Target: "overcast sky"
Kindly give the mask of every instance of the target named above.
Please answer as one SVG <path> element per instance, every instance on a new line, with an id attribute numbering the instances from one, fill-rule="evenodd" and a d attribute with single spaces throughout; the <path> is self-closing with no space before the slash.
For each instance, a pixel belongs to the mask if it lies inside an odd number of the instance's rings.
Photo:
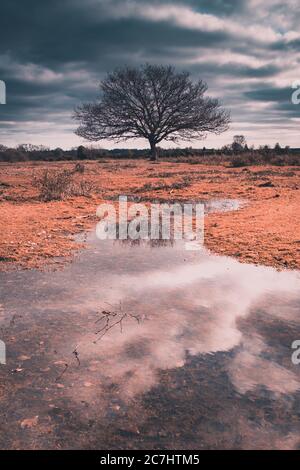
<path id="1" fill-rule="evenodd" d="M 121 0 L 1 0 L 0 59 L 0 78 L 7 83 L 7 105 L 0 105 L 0 143 L 12 145 L 28 142 L 56 147 L 71 147 L 84 142 L 73 134 L 75 124 L 71 118 L 73 107 L 83 101 L 93 100 L 98 94 L 97 84 L 106 72 L 122 64 L 138 65 L 142 63 L 171 64 L 180 69 L 189 70 L 194 78 L 201 78 L 207 82 L 210 95 L 219 98 L 232 113 L 232 124 L 230 130 L 220 136 L 212 136 L 203 141 L 193 142 L 193 146 L 221 146 L 232 141 L 233 134 L 245 134 L 249 145 L 274 144 L 278 141 L 283 145 L 300 146 L 300 105 L 291 104 L 292 83 L 300 78 L 300 15 L 299 0 L 177 0 Z M 118 147 L 147 147 L 147 141 L 130 141 Z M 101 145 L 108 148 L 117 147 L 113 142 L 102 141 Z M 189 146 L 190 142 L 181 142 L 182 146 Z"/>

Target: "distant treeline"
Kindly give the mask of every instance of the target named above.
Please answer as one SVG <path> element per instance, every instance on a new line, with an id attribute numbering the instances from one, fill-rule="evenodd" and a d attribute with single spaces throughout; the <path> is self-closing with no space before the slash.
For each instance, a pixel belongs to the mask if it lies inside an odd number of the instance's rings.
<path id="1" fill-rule="evenodd" d="M 186 148 L 159 149 L 159 156 L 161 160 L 183 161 L 189 161 L 192 163 L 213 163 L 231 162 L 233 166 L 242 166 L 252 164 L 256 164 L 269 163 L 279 165 L 300 165 L 300 148 L 281 147 L 278 143 L 273 149 L 266 145 L 256 149 L 235 142 L 231 145 L 219 149 L 199 148 L 194 148 L 190 147 Z M 10 148 L 0 145 L 0 162 L 43 161 L 95 160 L 99 160 L 107 158 L 120 159 L 144 159 L 149 157 L 149 149 L 112 149 L 112 150 L 81 146 L 68 150 L 64 150 L 60 148 L 52 149 L 42 146 L 37 146 L 29 144 L 24 144 L 14 148 Z"/>

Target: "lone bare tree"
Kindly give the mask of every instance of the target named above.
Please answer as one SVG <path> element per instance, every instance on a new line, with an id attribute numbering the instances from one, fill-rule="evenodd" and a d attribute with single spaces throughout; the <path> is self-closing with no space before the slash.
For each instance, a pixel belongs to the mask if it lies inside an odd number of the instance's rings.
<path id="1" fill-rule="evenodd" d="M 156 146 L 163 140 L 175 142 L 179 140 L 202 139 L 210 132 L 219 134 L 227 130 L 230 122 L 230 114 L 222 108 L 218 100 L 203 96 L 207 90 L 207 84 L 200 79 L 197 83 L 193 83 L 188 72 L 176 72 L 172 66 L 147 65 L 137 68 L 125 67 L 108 74 L 100 84 L 101 96 L 98 102 L 82 104 L 75 111 L 74 117 L 79 121 L 80 125 L 76 131 L 77 135 L 91 141 L 98 141 L 104 139 L 110 139 L 118 141 L 141 137 L 148 140 L 151 148 L 151 159 L 156 160 L 158 155 Z"/>
<path id="2" fill-rule="evenodd" d="M 233 141 L 232 146 L 231 146 L 234 153 L 238 153 L 244 150 L 246 150 L 245 149 L 247 145 L 246 139 L 244 135 L 235 135 L 233 139 Z"/>

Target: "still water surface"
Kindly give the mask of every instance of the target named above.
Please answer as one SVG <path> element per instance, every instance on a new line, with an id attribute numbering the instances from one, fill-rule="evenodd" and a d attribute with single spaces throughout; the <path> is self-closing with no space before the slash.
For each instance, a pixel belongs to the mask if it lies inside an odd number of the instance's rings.
<path id="1" fill-rule="evenodd" d="M 293 365 L 291 343 L 300 337 L 300 277 L 297 271 L 278 272 L 271 268 L 242 264 L 232 259 L 213 255 L 206 251 L 187 251 L 180 242 L 165 246 L 133 245 L 109 241 L 97 241 L 91 233 L 87 239 L 88 246 L 72 264 L 57 272 L 13 272 L 0 274 L 1 298 L 0 315 L 1 337 L 7 344 L 7 366 L 0 365 L 0 448 L 96 448 L 100 449 L 129 448 L 158 449 L 207 448 L 212 449 L 235 448 L 300 448 L 300 366 Z"/>

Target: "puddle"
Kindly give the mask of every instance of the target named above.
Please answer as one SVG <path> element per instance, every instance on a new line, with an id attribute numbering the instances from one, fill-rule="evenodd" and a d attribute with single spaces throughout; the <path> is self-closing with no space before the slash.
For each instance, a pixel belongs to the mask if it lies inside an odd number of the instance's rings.
<path id="1" fill-rule="evenodd" d="M 216 200 L 203 201 L 205 213 L 226 212 L 230 211 L 234 211 L 239 209 L 245 206 L 246 202 L 241 200 L 233 199 L 214 199 Z"/>
<path id="2" fill-rule="evenodd" d="M 192 200 L 190 199 L 185 201 L 176 199 L 173 200 L 169 198 L 168 200 L 163 199 L 159 198 L 148 198 L 143 196 L 139 197 L 135 196 L 127 196 L 128 203 L 141 203 L 145 202 L 158 203 L 166 203 L 174 204 L 172 203 L 182 204 L 186 203 L 191 204 L 203 204 L 205 214 L 219 212 L 226 212 L 238 210 L 246 205 L 246 201 L 238 199 L 229 199 L 231 198 L 224 199 L 196 200 Z M 115 196 L 112 200 L 116 200 Z"/>
<path id="3" fill-rule="evenodd" d="M 133 245 L 109 241 L 97 241 L 92 234 L 88 236 L 89 247 L 70 265 L 62 271 L 44 273 L 36 271 L 0 273 L 1 297 L 0 319 L 1 335 L 7 346 L 7 366 L 0 365 L 0 448 L 168 449 L 299 448 L 300 441 L 300 366 L 293 365 L 291 343 L 300 337 L 300 275 L 294 271 L 277 272 L 271 268 L 241 264 L 230 258 L 214 256 L 205 251 L 186 251 L 180 242 L 167 246 Z"/>

